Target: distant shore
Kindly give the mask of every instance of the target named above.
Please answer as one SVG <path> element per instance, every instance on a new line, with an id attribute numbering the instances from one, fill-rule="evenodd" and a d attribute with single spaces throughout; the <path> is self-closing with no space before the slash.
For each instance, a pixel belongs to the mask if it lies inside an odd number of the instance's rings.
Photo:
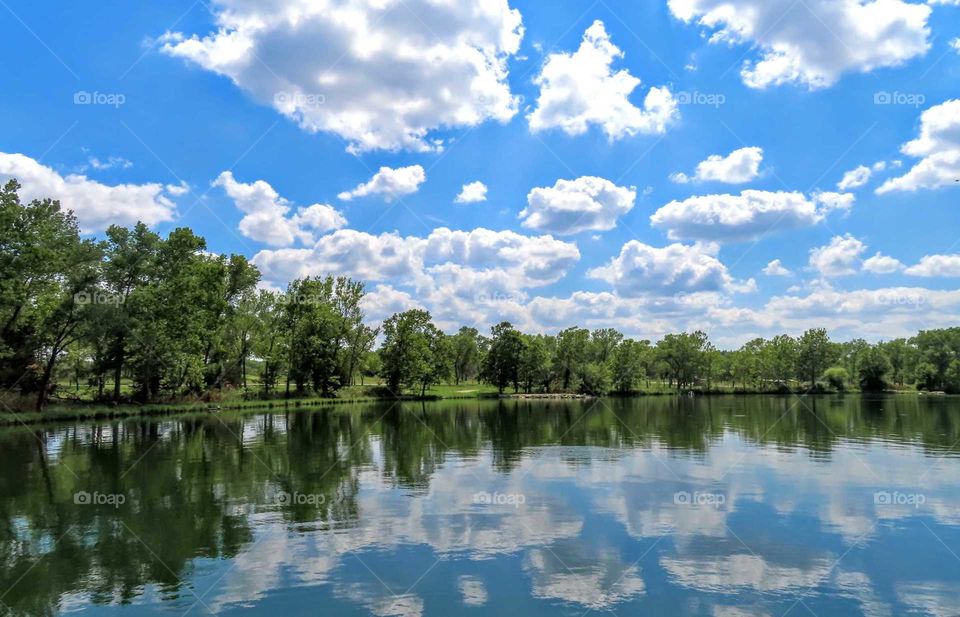
<path id="1" fill-rule="evenodd" d="M 329 397 L 239 399 L 205 402 L 176 402 L 140 405 L 132 403 L 109 404 L 90 402 L 74 402 L 52 405 L 42 412 L 32 411 L 15 411 L 8 408 L 0 411 L 0 426 L 31 425 L 47 423 L 89 421 L 155 416 L 189 414 L 203 415 L 216 413 L 271 410 L 298 410 L 340 405 L 400 402 L 423 402 L 453 400 L 573 401 L 601 398 L 593 395 L 573 393 L 523 393 L 505 392 L 501 394 L 491 388 L 474 386 L 457 390 L 452 387 L 443 387 L 441 391 L 424 395 L 406 395 L 397 397 L 363 395 L 353 388 L 347 396 Z M 651 396 L 697 397 L 756 395 L 781 396 L 862 394 L 858 391 L 832 392 L 735 390 L 687 390 L 682 392 L 662 388 L 628 393 L 612 393 L 602 396 L 606 398 L 641 398 Z M 944 392 L 930 392 L 911 390 L 889 390 L 875 394 L 910 394 L 922 396 L 944 396 Z"/>

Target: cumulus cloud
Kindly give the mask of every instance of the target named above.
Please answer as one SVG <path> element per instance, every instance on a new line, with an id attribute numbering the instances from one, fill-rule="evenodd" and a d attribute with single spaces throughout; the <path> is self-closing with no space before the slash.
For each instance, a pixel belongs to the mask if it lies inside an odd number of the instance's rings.
<path id="1" fill-rule="evenodd" d="M 952 40 L 951 40 L 950 44 L 952 48 L 958 52 L 960 52 L 960 38 L 956 38 Z"/>
<path id="2" fill-rule="evenodd" d="M 797 3 L 792 0 L 668 0 L 668 6 L 675 17 L 687 23 L 694 22 L 713 32 L 710 41 L 714 43 L 741 43 L 753 46 L 759 51 L 759 57 L 745 63 L 741 71 L 743 82 L 750 87 L 761 88 L 789 83 L 797 83 L 813 89 L 831 86 L 845 73 L 871 71 L 878 68 L 897 66 L 925 54 L 928 49 L 930 7 L 901 0 L 813 0 Z"/>
<path id="3" fill-rule="evenodd" d="M 569 135 L 585 134 L 591 124 L 599 126 L 611 141 L 638 134 L 660 134 L 665 132 L 669 123 L 678 116 L 676 100 L 666 87 L 653 87 L 647 92 L 642 109 L 628 99 L 642 81 L 625 69 L 614 72 L 612 64 L 625 54 L 612 42 L 602 22 L 597 19 L 585 32 L 579 49 L 573 53 L 555 53 L 548 56 L 539 75 L 533 80 L 541 89 L 534 109 L 527 117 L 533 132 L 559 128 Z"/>
<path id="4" fill-rule="evenodd" d="M 738 284 L 717 257 L 717 247 L 703 244 L 688 245 L 674 244 L 661 248 L 653 247 L 634 240 L 624 244 L 619 255 L 611 260 L 608 264 L 588 271 L 588 276 L 611 284 L 619 295 L 626 297 L 635 297 L 647 294 L 666 296 L 681 293 L 749 291 L 755 286 L 752 280 Z"/>
<path id="5" fill-rule="evenodd" d="M 810 227 L 822 221 L 828 211 L 852 203 L 852 198 L 842 197 L 835 194 L 821 194 L 811 199 L 798 192 L 773 192 L 754 190 L 744 190 L 739 195 L 717 194 L 691 197 L 684 200 L 670 202 L 656 211 L 649 219 L 654 227 L 666 230 L 671 240 L 696 240 L 726 242 L 735 242 L 755 239 L 774 232 Z"/>
<path id="6" fill-rule="evenodd" d="M 960 254 L 950 254 L 948 255 L 928 255 L 921 258 L 920 262 L 915 265 L 908 267 L 905 271 L 908 275 L 924 277 L 960 277 Z"/>
<path id="7" fill-rule="evenodd" d="M 871 168 L 861 165 L 854 169 L 847 171 L 836 187 L 841 191 L 846 191 L 864 186 L 869 180 L 872 174 Z"/>
<path id="8" fill-rule="evenodd" d="M 587 176 L 572 180 L 558 180 L 553 187 L 532 188 L 527 197 L 528 206 L 519 214 L 524 227 L 565 235 L 591 230 L 606 231 L 614 228 L 618 218 L 626 214 L 634 207 L 636 199 L 636 187 L 620 187 L 605 178 Z"/>
<path id="9" fill-rule="evenodd" d="M 56 171 L 23 154 L 0 152 L 0 180 L 4 183 L 14 177 L 22 186 L 20 197 L 23 202 L 47 198 L 57 199 L 65 209 L 73 211 L 82 230 L 87 233 L 103 230 L 113 224 L 129 226 L 141 221 L 150 226 L 174 220 L 175 204 L 171 198 L 178 196 L 175 191 L 160 183 L 106 185 L 81 174 L 62 175 Z"/>
<path id="10" fill-rule="evenodd" d="M 475 181 L 464 185 L 455 199 L 455 203 L 474 203 L 486 201 L 488 188 L 482 181 Z"/>
<path id="11" fill-rule="evenodd" d="M 866 248 L 866 244 L 851 235 L 833 237 L 828 245 L 812 249 L 810 253 L 809 263 L 812 268 L 819 272 L 821 276 L 830 277 L 849 275 L 856 273 L 862 255 Z"/>
<path id="12" fill-rule="evenodd" d="M 763 270 L 763 273 L 768 276 L 789 276 L 792 274 L 790 270 L 783 266 L 780 259 L 775 259 L 768 263 Z"/>
<path id="13" fill-rule="evenodd" d="M 351 152 L 381 149 L 439 150 L 441 142 L 434 134 L 438 129 L 475 126 L 487 120 L 506 122 L 517 113 L 518 101 L 507 85 L 507 59 L 518 51 L 523 32 L 521 15 L 504 0 L 386 0 L 375 2 L 364 0 L 272 0 L 264 3 L 245 0 L 220 0 L 214 4 L 216 31 L 204 36 L 167 33 L 162 38 L 162 51 L 226 77 L 260 103 L 269 105 L 310 132 L 329 131 L 348 141 Z"/>
<path id="14" fill-rule="evenodd" d="M 921 159 L 905 175 L 887 180 L 876 190 L 877 194 L 883 194 L 895 191 L 915 191 L 921 189 L 934 189 L 955 184 L 960 177 L 960 99 L 954 99 L 927 109 L 921 114 L 919 137 L 901 146 L 901 152 L 909 156 Z"/>
<path id="15" fill-rule="evenodd" d="M 759 167 L 763 159 L 763 149 L 758 147 L 746 147 L 734 151 L 726 156 L 712 155 L 697 165 L 696 172 L 692 177 L 680 172 L 671 175 L 671 180 L 678 183 L 699 182 L 713 181 L 731 184 L 736 184 L 748 182 L 756 178 L 759 174 Z"/>
<path id="16" fill-rule="evenodd" d="M 231 171 L 223 171 L 212 184 L 222 188 L 245 215 L 239 223 L 239 230 L 245 237 L 274 246 L 289 246 L 296 242 L 311 243 L 314 238 L 314 233 L 323 233 L 344 227 L 347 222 L 344 216 L 332 207 L 324 204 L 314 204 L 304 208 L 299 208 L 295 214 L 290 216 L 291 205 L 289 201 L 280 196 L 270 184 L 263 180 L 258 180 L 252 183 L 243 183 L 236 180 Z"/>
<path id="17" fill-rule="evenodd" d="M 312 248 L 268 250 L 261 251 L 252 260 L 260 267 L 266 280 L 285 281 L 300 277 L 327 274 L 341 274 L 372 282 L 389 282 L 429 291 L 441 279 L 475 294 L 479 291 L 468 283 L 467 277 L 483 275 L 487 284 L 495 284 L 504 289 L 519 289 L 546 285 L 557 281 L 579 261 L 580 255 L 576 245 L 558 240 L 550 236 L 526 236 L 510 231 L 494 231 L 482 228 L 466 231 L 437 228 L 426 237 L 402 236 L 397 233 L 372 234 L 345 229 L 320 237 Z M 461 270 L 451 274 L 450 266 L 461 266 Z"/>
<path id="18" fill-rule="evenodd" d="M 882 255 L 879 251 L 875 255 L 867 259 L 863 263 L 863 270 L 869 272 L 876 274 L 888 274 L 896 272 L 903 268 L 903 264 L 898 260 L 890 256 Z"/>
<path id="19" fill-rule="evenodd" d="M 338 198 L 347 202 L 355 198 L 373 195 L 379 195 L 389 202 L 399 197 L 417 192 L 420 186 L 426 179 L 426 173 L 421 165 L 413 165 L 395 169 L 388 167 L 381 167 L 369 181 L 361 184 L 352 190 L 339 193 Z"/>

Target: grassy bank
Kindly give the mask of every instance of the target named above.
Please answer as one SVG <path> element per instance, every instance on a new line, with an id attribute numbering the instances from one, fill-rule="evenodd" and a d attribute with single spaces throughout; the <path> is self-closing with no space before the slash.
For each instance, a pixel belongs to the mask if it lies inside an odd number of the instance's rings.
<path id="1" fill-rule="evenodd" d="M 319 407 L 342 404 L 369 403 L 397 400 L 397 397 L 387 396 L 379 384 L 353 386 L 340 390 L 336 397 L 271 398 L 244 398 L 240 392 L 229 393 L 217 400 L 208 402 L 195 400 L 140 405 L 128 403 L 116 405 L 79 401 L 52 404 L 42 412 L 34 411 L 22 401 L 19 409 L 12 401 L 5 401 L 0 408 L 0 425 L 34 424 L 50 422 L 83 421 L 143 416 L 154 416 L 175 414 L 274 409 L 281 410 Z M 418 393 L 406 394 L 398 400 L 442 400 L 494 398 L 498 396 L 497 388 L 486 384 L 471 383 L 467 384 L 442 384 L 432 387 L 422 396 Z M 809 394 L 799 389 L 795 392 L 747 390 L 727 386 L 694 391 L 695 395 Z M 652 382 L 641 390 L 610 396 L 669 396 L 678 394 L 676 390 L 665 383 Z M 525 399 L 573 398 L 570 394 L 556 393 L 537 395 L 515 394 L 509 389 L 503 396 Z M 916 393 L 915 389 L 900 392 Z"/>

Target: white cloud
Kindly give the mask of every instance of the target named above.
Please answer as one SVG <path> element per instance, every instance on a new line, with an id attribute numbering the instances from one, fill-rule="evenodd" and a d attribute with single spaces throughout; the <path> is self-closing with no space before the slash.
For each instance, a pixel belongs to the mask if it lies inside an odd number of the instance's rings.
<path id="1" fill-rule="evenodd" d="M 104 160 L 94 156 L 90 156 L 88 159 L 88 165 L 95 170 L 105 170 L 115 168 L 124 169 L 128 169 L 133 166 L 132 162 L 122 157 L 116 156 L 109 156 Z"/>
<path id="2" fill-rule="evenodd" d="M 160 183 L 106 185 L 81 174 L 71 174 L 63 176 L 58 172 L 23 154 L 0 152 L 0 179 L 3 183 L 12 178 L 16 178 L 22 186 L 20 197 L 23 202 L 47 198 L 58 199 L 63 207 L 74 212 L 81 228 L 85 232 L 101 231 L 114 224 L 129 226 L 141 221 L 149 226 L 174 220 L 175 205 L 171 198 L 178 196 Z"/>
<path id="3" fill-rule="evenodd" d="M 638 134 L 659 134 L 665 132 L 668 124 L 678 116 L 677 104 L 669 90 L 664 87 L 654 87 L 647 92 L 642 109 L 633 104 L 628 98 L 642 81 L 624 69 L 613 72 L 612 65 L 614 61 L 623 57 L 623 52 L 611 42 L 603 23 L 597 19 L 585 32 L 579 49 L 573 53 L 555 53 L 548 56 L 540 74 L 533 81 L 541 88 L 535 108 L 528 116 L 531 130 L 535 132 L 558 127 L 571 136 L 585 133 L 591 125 L 599 125 L 611 141 Z"/>
<path id="4" fill-rule="evenodd" d="M 856 168 L 846 172 L 841 180 L 837 185 L 837 188 L 842 191 L 859 188 L 865 185 L 869 180 L 872 174 L 871 168 L 861 165 Z"/>
<path id="5" fill-rule="evenodd" d="M 291 209 L 291 203 L 279 195 L 270 184 L 261 179 L 251 183 L 238 182 L 230 171 L 223 171 L 213 183 L 214 186 L 222 187 L 235 204 L 245 215 L 239 223 L 239 230 L 245 237 L 274 246 L 290 246 L 296 242 L 311 243 L 314 239 L 314 232 L 323 233 L 343 227 L 347 222 L 343 215 L 329 205 L 315 204 L 305 208 L 301 208 L 292 216 L 288 216 Z"/>
<path id="6" fill-rule="evenodd" d="M 418 192 L 420 186 L 426 179 L 426 175 L 422 166 L 414 165 L 395 169 L 388 167 L 381 167 L 369 181 L 361 184 L 352 190 L 339 193 L 338 199 L 348 201 L 358 197 L 373 195 L 381 195 L 388 202 L 398 197 Z"/>
<path id="7" fill-rule="evenodd" d="M 869 272 L 876 274 L 888 274 L 896 272 L 903 269 L 903 264 L 898 260 L 892 257 L 883 255 L 878 252 L 874 255 L 863 262 L 863 270 Z"/>
<path id="8" fill-rule="evenodd" d="M 272 0 L 263 3 L 246 0 L 220 0 L 213 5 L 217 31 L 205 36 L 166 33 L 162 39 L 164 53 L 185 59 L 228 78 L 262 104 L 268 104 L 310 132 L 329 131 L 348 141 L 353 152 L 381 149 L 437 150 L 441 142 L 432 134 L 439 129 L 475 126 L 489 119 L 506 122 L 516 114 L 518 102 L 507 86 L 507 59 L 518 51 L 523 32 L 521 15 L 504 0 L 339 0 Z"/>
<path id="9" fill-rule="evenodd" d="M 810 253 L 809 265 L 825 277 L 833 277 L 855 274 L 862 254 L 867 248 L 865 243 L 848 234 L 844 236 L 834 236 L 828 245 L 812 249 Z"/>
<path id="10" fill-rule="evenodd" d="M 455 203 L 474 203 L 486 201 L 488 188 L 482 181 L 475 181 L 464 185 L 455 199 Z"/>
<path id="11" fill-rule="evenodd" d="M 932 107 L 924 111 L 921 116 L 919 137 L 901 146 L 901 152 L 909 156 L 922 159 L 903 176 L 889 179 L 878 188 L 876 192 L 882 194 L 894 191 L 915 191 L 919 189 L 934 189 L 955 184 L 960 177 L 960 99 L 954 99 Z"/>
<path id="12" fill-rule="evenodd" d="M 821 206 L 821 213 L 825 214 L 832 211 L 838 210 L 846 212 L 852 208 L 857 198 L 851 193 L 824 192 L 814 193 L 813 198 L 816 203 Z"/>
<path id="13" fill-rule="evenodd" d="M 956 38 L 950 41 L 950 43 L 951 47 L 955 50 L 959 52 L 960 52 L 960 38 Z"/>
<path id="14" fill-rule="evenodd" d="M 878 68 L 897 66 L 926 53 L 928 47 L 930 7 L 901 0 L 810 0 L 798 3 L 791 0 L 667 0 L 672 14 L 686 23 L 694 21 L 713 32 L 711 43 L 742 43 L 754 46 L 759 50 L 759 58 L 745 63 L 741 71 L 743 82 L 754 89 L 789 83 L 798 83 L 813 89 L 831 86 L 845 73 L 871 71 Z"/>
<path id="15" fill-rule="evenodd" d="M 743 284 L 735 282 L 725 266 L 716 256 L 716 246 L 697 244 L 690 246 L 679 244 L 672 244 L 663 248 L 657 248 L 632 240 L 623 245 L 620 254 L 606 265 L 588 270 L 588 276 L 611 284 L 620 296 L 635 297 L 649 294 L 663 296 L 684 293 L 746 291 L 753 287 L 753 280 Z"/>
<path id="16" fill-rule="evenodd" d="M 693 177 L 679 172 L 670 176 L 672 181 L 679 183 L 714 181 L 731 184 L 736 184 L 748 182 L 756 178 L 759 174 L 759 167 L 763 159 L 763 149 L 758 147 L 746 147 L 734 151 L 726 156 L 712 155 L 697 165 L 696 171 Z"/>
<path id="17" fill-rule="evenodd" d="M 586 176 L 573 180 L 558 180 L 553 187 L 541 187 L 532 189 L 527 196 L 528 206 L 519 214 L 524 227 L 566 235 L 590 230 L 605 231 L 615 228 L 618 218 L 629 212 L 634 206 L 636 199 L 636 187 L 622 187 L 600 177 Z"/>
<path id="18" fill-rule="evenodd" d="M 909 267 L 904 271 L 910 275 L 924 277 L 960 277 L 960 254 L 951 254 L 947 255 L 928 255 L 923 257 L 918 264 Z"/>
<path id="19" fill-rule="evenodd" d="M 673 240 L 699 240 L 725 242 L 734 242 L 755 239 L 774 232 L 811 227 L 824 219 L 826 212 L 834 207 L 826 203 L 819 209 L 814 201 L 797 192 L 773 192 L 753 190 L 744 190 L 739 195 L 719 194 L 692 197 L 679 201 L 673 201 L 660 208 L 649 218 L 653 226 L 667 231 L 669 238 Z"/>
<path id="20" fill-rule="evenodd" d="M 377 235 L 345 229 L 320 237 L 312 248 L 269 250 L 260 251 L 252 261 L 261 268 L 265 280 L 284 282 L 299 277 L 328 274 L 341 274 L 367 281 L 378 282 L 390 281 L 394 283 L 429 291 L 437 280 L 443 279 L 475 296 L 483 290 L 470 286 L 466 277 L 483 276 L 487 284 L 498 284 L 505 288 L 514 289 L 547 285 L 560 279 L 579 261 L 580 255 L 576 245 L 545 236 L 526 236 L 510 231 L 494 231 L 482 228 L 466 231 L 437 228 L 425 238 L 388 233 Z M 462 278 L 454 277 L 449 266 L 462 266 L 455 274 Z"/>
<path id="21" fill-rule="evenodd" d="M 780 259 L 776 259 L 769 262 L 763 270 L 763 273 L 768 276 L 789 276 L 793 273 L 790 270 L 783 266 Z"/>

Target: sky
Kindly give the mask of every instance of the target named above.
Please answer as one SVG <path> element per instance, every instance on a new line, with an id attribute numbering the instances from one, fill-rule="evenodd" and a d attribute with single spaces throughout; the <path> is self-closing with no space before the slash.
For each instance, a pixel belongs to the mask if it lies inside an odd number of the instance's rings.
<path id="1" fill-rule="evenodd" d="M 0 99 L 0 179 L 18 178 L 23 198 L 53 197 L 75 212 L 84 234 L 94 238 L 110 225 L 143 221 L 162 234 L 185 225 L 207 238 L 209 251 L 244 254 L 262 270 L 264 287 L 282 290 L 292 278 L 330 274 L 352 276 L 368 284 L 364 307 L 371 324 L 408 307 L 425 307 L 447 332 L 466 324 L 485 329 L 504 319 L 529 332 L 554 332 L 566 326 L 615 327 L 631 336 L 656 340 L 665 333 L 703 328 L 720 347 L 733 348 L 752 338 L 825 326 L 836 339 L 882 340 L 960 323 L 960 0 L 666 0 L 628 1 L 404 0 L 181 0 L 153 3 L 0 1 L 0 57 L 5 77 Z"/>

